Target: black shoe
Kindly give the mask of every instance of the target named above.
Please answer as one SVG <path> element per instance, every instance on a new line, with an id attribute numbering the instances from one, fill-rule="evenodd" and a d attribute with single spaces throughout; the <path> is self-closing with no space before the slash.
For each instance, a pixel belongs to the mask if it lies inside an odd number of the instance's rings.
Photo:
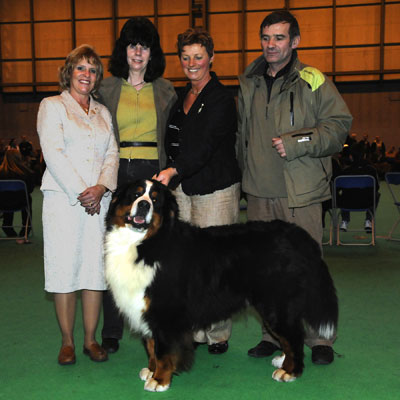
<path id="1" fill-rule="evenodd" d="M 229 345 L 228 346 L 228 341 L 224 341 L 224 342 L 215 343 L 210 345 L 208 345 L 208 352 L 211 354 L 221 354 L 225 353 L 228 349 Z"/>
<path id="2" fill-rule="evenodd" d="M 101 346 L 107 353 L 115 353 L 118 351 L 119 347 L 119 340 L 114 338 L 103 338 L 103 340 Z"/>
<path id="3" fill-rule="evenodd" d="M 271 342 L 266 341 L 262 340 L 257 346 L 248 350 L 248 355 L 252 357 L 259 358 L 271 356 L 274 352 L 275 352 L 281 349 L 273 343 Z"/>
<path id="4" fill-rule="evenodd" d="M 312 346 L 312 362 L 315 364 L 322 365 L 326 365 L 332 363 L 334 359 L 334 353 L 332 347 L 323 345 Z"/>

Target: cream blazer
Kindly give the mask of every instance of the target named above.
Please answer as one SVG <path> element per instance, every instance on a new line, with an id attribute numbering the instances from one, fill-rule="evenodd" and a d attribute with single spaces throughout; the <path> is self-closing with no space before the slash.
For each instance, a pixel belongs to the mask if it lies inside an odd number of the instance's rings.
<path id="1" fill-rule="evenodd" d="M 118 147 L 113 132 L 111 115 L 106 107 L 91 98 L 88 116 L 68 91 L 63 91 L 60 95 L 43 99 L 39 108 L 37 122 L 37 129 L 46 166 L 42 181 L 41 190 L 62 191 L 68 196 L 70 204 L 74 205 L 78 203 L 77 197 L 87 188 L 100 183 L 111 191 L 116 190 L 119 161 Z M 109 191 L 106 196 L 110 195 Z"/>

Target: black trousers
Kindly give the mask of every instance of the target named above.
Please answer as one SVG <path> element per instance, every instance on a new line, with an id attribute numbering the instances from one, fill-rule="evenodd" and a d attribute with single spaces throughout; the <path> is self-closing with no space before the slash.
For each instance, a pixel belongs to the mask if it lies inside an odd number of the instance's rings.
<path id="1" fill-rule="evenodd" d="M 130 160 L 126 159 L 120 159 L 120 163 L 118 173 L 118 186 L 131 182 L 138 179 L 150 179 L 159 172 L 159 165 L 158 160 L 154 160 L 134 159 Z M 120 340 L 123 335 L 124 322 L 122 317 L 115 305 L 112 295 L 109 290 L 103 293 L 103 319 L 102 338 L 114 338 Z"/>

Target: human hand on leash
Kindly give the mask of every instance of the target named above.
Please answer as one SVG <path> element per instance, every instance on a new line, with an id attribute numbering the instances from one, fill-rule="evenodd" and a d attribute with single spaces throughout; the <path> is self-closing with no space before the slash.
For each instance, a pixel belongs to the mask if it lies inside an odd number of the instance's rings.
<path id="1" fill-rule="evenodd" d="M 177 170 L 174 168 L 171 167 L 164 170 L 163 170 L 159 173 L 154 175 L 152 179 L 154 179 L 158 181 L 166 186 L 168 186 L 169 183 L 172 178 L 176 175 L 177 175 Z"/>

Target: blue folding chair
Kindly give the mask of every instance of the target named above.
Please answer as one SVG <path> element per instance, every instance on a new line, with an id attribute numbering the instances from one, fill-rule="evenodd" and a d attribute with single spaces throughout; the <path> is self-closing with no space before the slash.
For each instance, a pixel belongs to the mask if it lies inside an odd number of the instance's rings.
<path id="1" fill-rule="evenodd" d="M 30 209 L 29 198 L 27 187 L 24 181 L 20 180 L 0 180 L 0 197 L 3 201 L 0 201 L 0 212 L 4 213 L 8 212 L 12 212 L 25 211 L 27 215 L 26 219 L 25 224 L 8 226 L 3 225 L 2 228 L 24 228 L 24 233 L 23 237 L 27 242 L 28 238 L 29 227 L 31 228 L 30 232 L 33 234 L 31 213 Z M 20 198 L 21 200 L 16 203 L 12 204 L 4 204 L 4 199 L 8 198 L 6 196 L 13 197 L 11 196 L 17 192 L 21 192 Z M 15 240 L 17 238 L 5 237 L 1 237 L 0 239 L 11 239 Z"/>
<path id="2" fill-rule="evenodd" d="M 394 238 L 393 235 L 400 221 L 400 172 L 389 172 L 385 174 L 385 180 L 389 188 L 391 194 L 393 198 L 394 204 L 397 209 L 399 216 L 395 221 L 388 235 L 387 239 L 390 240 L 400 241 L 398 237 Z"/>
<path id="3" fill-rule="evenodd" d="M 374 177 L 370 175 L 342 175 L 335 178 L 333 186 L 333 203 L 335 218 L 334 216 L 336 233 L 337 245 L 375 245 L 376 237 L 376 224 L 375 220 L 376 198 L 375 194 L 376 186 Z M 352 212 L 366 212 L 370 215 L 372 226 L 371 237 L 371 241 L 367 242 L 343 242 L 340 237 L 339 216 L 340 210 Z M 344 197 L 342 192 L 349 189 L 368 189 L 363 197 L 362 202 L 359 206 L 353 201 L 350 201 Z M 348 229 L 347 232 L 364 232 L 364 227 L 357 229 Z"/>

